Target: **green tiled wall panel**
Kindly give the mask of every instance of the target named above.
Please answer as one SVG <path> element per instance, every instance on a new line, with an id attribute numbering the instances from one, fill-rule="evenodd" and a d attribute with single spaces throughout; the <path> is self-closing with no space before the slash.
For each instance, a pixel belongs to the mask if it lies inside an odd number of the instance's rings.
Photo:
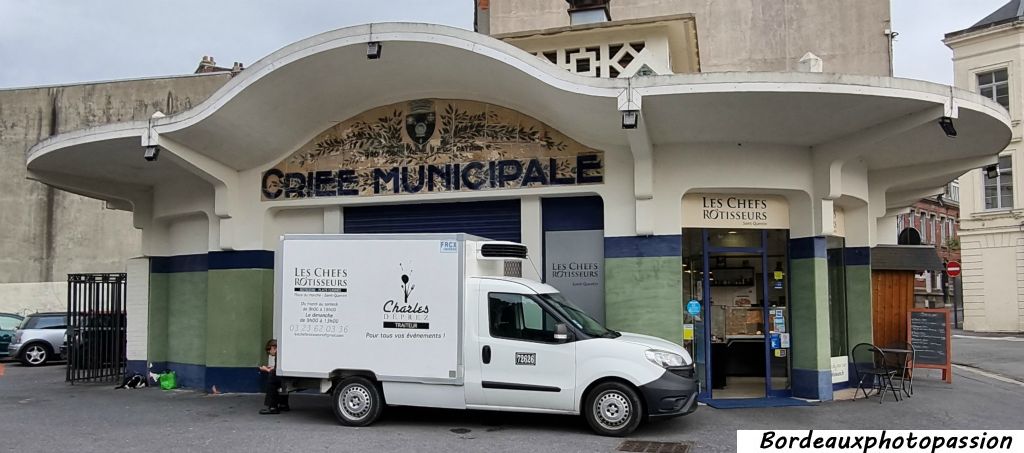
<path id="1" fill-rule="evenodd" d="M 207 303 L 208 281 L 207 272 L 184 272 L 180 273 L 163 274 L 167 280 L 167 317 L 166 330 L 167 353 L 166 360 L 171 362 L 201 365 L 205 363 L 207 338 Z"/>
<path id="2" fill-rule="evenodd" d="M 790 282 L 791 286 L 790 293 L 792 299 L 790 305 L 792 338 L 793 368 L 809 370 L 830 370 L 829 320 L 827 262 L 822 258 L 810 258 L 791 260 Z"/>
<path id="3" fill-rule="evenodd" d="M 851 350 L 857 343 L 873 343 L 873 320 L 871 267 L 866 265 L 859 266 L 847 266 L 846 271 L 847 299 L 847 315 L 848 345 Z"/>
<path id="4" fill-rule="evenodd" d="M 207 321 L 206 365 L 218 367 L 235 367 L 258 366 L 264 355 L 264 344 L 269 338 L 264 328 L 264 312 L 267 299 L 273 300 L 272 290 L 266 292 L 267 282 L 273 282 L 273 270 L 251 269 L 236 269 L 232 270 L 209 270 L 208 275 L 208 291 L 206 315 Z"/>
<path id="5" fill-rule="evenodd" d="M 681 257 L 610 258 L 606 259 L 605 276 L 605 299 L 607 324 L 611 329 L 656 336 L 678 344 L 682 339 L 682 311 L 681 300 L 682 282 Z"/>
<path id="6" fill-rule="evenodd" d="M 167 360 L 167 350 L 168 290 L 168 274 L 150 273 L 148 319 L 148 326 L 147 330 L 148 340 L 147 352 L 149 361 L 156 362 L 163 362 Z"/>

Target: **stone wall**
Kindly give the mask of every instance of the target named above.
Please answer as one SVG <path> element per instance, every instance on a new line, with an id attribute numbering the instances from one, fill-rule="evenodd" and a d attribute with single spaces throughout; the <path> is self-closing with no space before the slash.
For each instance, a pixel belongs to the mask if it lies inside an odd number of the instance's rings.
<path id="1" fill-rule="evenodd" d="M 889 42 L 884 30 L 891 27 L 889 0 L 615 0 L 610 3 L 612 21 L 691 13 L 695 15 L 702 72 L 751 71 L 796 71 L 799 59 L 808 51 L 823 59 L 825 72 L 873 75 L 889 75 Z M 489 31 L 495 35 L 568 26 L 567 2 L 546 0 L 490 0 Z"/>
<path id="2" fill-rule="evenodd" d="M 68 193 L 27 179 L 26 151 L 39 141 L 58 134 L 113 123 L 146 119 L 158 110 L 171 115 L 199 104 L 230 79 L 229 73 L 212 74 L 18 89 L 0 90 L 0 231 L 0 284 L 63 281 L 68 273 L 93 272 L 124 272 L 126 259 L 140 254 L 140 232 L 132 227 L 132 213 L 107 209 L 103 202 Z M 29 308 L 45 305 L 42 301 L 28 300 Z"/>

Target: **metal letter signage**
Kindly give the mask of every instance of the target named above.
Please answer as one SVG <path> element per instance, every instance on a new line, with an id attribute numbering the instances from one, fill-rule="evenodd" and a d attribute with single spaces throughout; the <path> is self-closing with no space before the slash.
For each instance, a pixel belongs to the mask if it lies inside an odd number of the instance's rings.
<path id="1" fill-rule="evenodd" d="M 263 173 L 261 183 L 262 201 L 288 199 L 471 191 L 603 183 L 604 168 L 603 152 L 586 147 L 535 119 L 505 108 L 473 101 L 432 99 L 420 99 L 376 108 L 333 126 Z"/>

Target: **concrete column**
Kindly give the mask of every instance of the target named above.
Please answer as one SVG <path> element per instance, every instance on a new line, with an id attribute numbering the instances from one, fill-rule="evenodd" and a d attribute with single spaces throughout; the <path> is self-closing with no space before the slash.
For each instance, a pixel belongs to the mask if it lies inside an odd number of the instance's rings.
<path id="1" fill-rule="evenodd" d="M 791 384 L 794 396 L 822 400 L 832 400 L 830 348 L 829 306 L 826 243 L 823 236 L 790 239 L 789 252 L 791 262 L 790 275 L 790 309 L 792 340 L 792 367 Z"/>
<path id="2" fill-rule="evenodd" d="M 844 260 L 846 268 L 846 304 L 848 347 L 852 349 L 857 343 L 873 341 L 873 325 L 872 282 L 870 260 L 870 238 L 868 234 L 868 225 L 873 221 L 867 204 L 860 207 L 846 210 L 845 214 L 847 236 Z"/>
<path id="3" fill-rule="evenodd" d="M 543 258 L 542 204 L 539 196 L 523 196 L 521 200 L 521 242 L 528 247 L 529 260 L 523 263 L 522 274 L 523 278 L 539 281 L 542 281 L 541 269 Z"/>
<path id="4" fill-rule="evenodd" d="M 129 373 L 137 373 L 145 375 L 148 365 L 149 298 L 150 284 L 149 286 L 150 268 L 149 258 L 142 257 L 127 260 L 126 317 L 127 315 L 126 348 L 127 368 Z"/>
<path id="5" fill-rule="evenodd" d="M 329 206 L 324 208 L 323 214 L 324 218 L 323 232 L 329 234 L 343 233 L 343 209 L 339 206 Z"/>

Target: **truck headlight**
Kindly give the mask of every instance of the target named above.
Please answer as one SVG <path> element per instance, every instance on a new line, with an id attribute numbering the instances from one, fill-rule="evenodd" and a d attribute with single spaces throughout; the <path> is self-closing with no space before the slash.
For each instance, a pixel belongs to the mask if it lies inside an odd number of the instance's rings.
<path id="1" fill-rule="evenodd" d="M 680 355 L 666 351 L 653 349 L 645 351 L 645 355 L 646 359 L 658 366 L 665 368 L 683 366 L 684 362 L 683 357 Z"/>

